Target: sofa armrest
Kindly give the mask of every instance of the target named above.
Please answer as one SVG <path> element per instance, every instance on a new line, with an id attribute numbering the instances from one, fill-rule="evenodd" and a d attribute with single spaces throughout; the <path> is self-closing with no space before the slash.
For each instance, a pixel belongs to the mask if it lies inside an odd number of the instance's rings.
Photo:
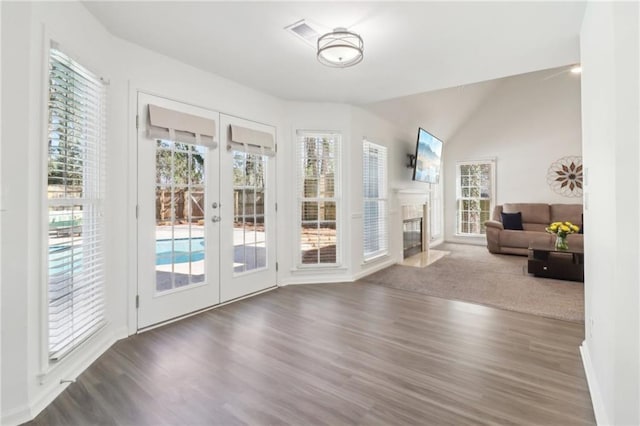
<path id="1" fill-rule="evenodd" d="M 500 234 L 504 229 L 503 225 L 500 221 L 490 220 L 485 222 L 486 229 L 487 249 L 492 253 L 501 253 L 500 240 Z"/>
<path id="2" fill-rule="evenodd" d="M 485 226 L 488 228 L 495 228 L 499 230 L 504 230 L 504 226 L 503 226 L 502 222 L 501 222 L 494 220 L 487 220 L 489 221 L 485 221 Z"/>

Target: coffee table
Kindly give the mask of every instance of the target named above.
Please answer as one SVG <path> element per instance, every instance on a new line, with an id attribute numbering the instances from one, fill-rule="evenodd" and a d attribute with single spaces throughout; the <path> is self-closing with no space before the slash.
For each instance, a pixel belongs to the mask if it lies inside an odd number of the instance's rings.
<path id="1" fill-rule="evenodd" d="M 528 273 L 538 277 L 584 282 L 584 251 L 580 248 L 570 248 L 567 250 L 556 250 L 553 243 L 531 243 L 528 249 Z"/>

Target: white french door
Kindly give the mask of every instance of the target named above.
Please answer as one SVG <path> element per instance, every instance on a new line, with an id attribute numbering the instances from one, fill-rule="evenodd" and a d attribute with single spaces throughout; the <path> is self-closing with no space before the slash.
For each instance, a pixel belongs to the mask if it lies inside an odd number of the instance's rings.
<path id="1" fill-rule="evenodd" d="M 219 158 L 220 148 L 216 146 L 219 113 L 159 97 L 138 92 L 138 294 L 139 298 L 138 317 L 138 330 L 174 318 L 220 303 L 219 249 L 220 245 L 219 198 Z M 176 136 L 176 131 L 172 128 L 167 135 L 153 131 L 158 128 L 150 123 L 149 105 L 162 111 L 176 114 L 185 121 L 204 120 L 208 123 L 214 122 L 215 133 L 211 139 L 196 137 L 190 140 Z"/>
<path id="2" fill-rule="evenodd" d="M 276 215 L 275 196 L 275 150 L 249 144 L 243 144 L 235 142 L 231 132 L 232 126 L 249 134 L 254 133 L 260 138 L 275 141 L 275 127 L 221 114 L 221 179 L 222 196 L 220 232 L 222 244 L 220 253 L 221 261 L 221 302 L 231 300 L 245 295 L 276 286 L 276 274 L 275 219 Z"/>
<path id="3" fill-rule="evenodd" d="M 186 104 L 138 92 L 138 197 L 137 265 L 138 271 L 138 330 L 265 289 L 276 286 L 275 201 L 275 128 Z M 175 126 L 181 125 L 196 129 L 209 128 L 214 137 L 205 138 Z M 155 120 L 166 124 L 167 129 L 157 127 Z M 236 136 L 232 136 L 232 126 L 236 129 Z"/>

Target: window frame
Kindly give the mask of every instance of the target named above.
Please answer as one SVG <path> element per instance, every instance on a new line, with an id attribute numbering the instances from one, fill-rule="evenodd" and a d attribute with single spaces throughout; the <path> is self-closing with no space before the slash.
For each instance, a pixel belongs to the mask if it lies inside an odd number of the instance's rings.
<path id="1" fill-rule="evenodd" d="M 342 133 L 337 131 L 312 130 L 296 129 L 295 134 L 295 162 L 296 166 L 295 177 L 296 209 L 295 256 L 294 266 L 299 270 L 322 269 L 338 269 L 342 267 L 342 213 L 342 156 L 343 152 Z M 335 202 L 336 250 L 336 257 L 334 263 L 302 263 L 302 241 L 301 237 L 302 223 L 302 207 L 304 202 Z M 328 137 L 334 140 L 334 149 L 335 157 L 333 166 L 334 172 L 334 197 L 302 197 L 302 190 L 304 183 L 304 177 L 302 173 L 302 165 L 307 155 L 301 151 L 303 137 Z"/>
<path id="2" fill-rule="evenodd" d="M 362 250 L 363 262 L 367 263 L 388 255 L 389 251 L 389 202 L 388 179 L 388 147 L 370 141 L 364 138 L 362 148 L 362 163 L 363 207 Z M 383 248 L 376 251 L 368 253 L 366 251 L 366 208 L 367 202 L 383 203 L 384 207 L 384 212 L 381 218 L 378 213 L 377 218 L 378 224 L 382 223 L 384 227 L 384 231 L 382 235 L 378 232 L 378 246 Z M 384 157 L 382 160 L 382 170 L 378 167 L 377 173 L 378 181 L 378 197 L 367 197 L 366 190 L 367 183 L 365 179 L 367 175 L 365 172 L 367 165 L 367 151 L 373 148 L 383 152 Z"/>
<path id="3" fill-rule="evenodd" d="M 475 238 L 480 237 L 485 237 L 486 233 L 473 233 L 461 232 L 461 216 L 460 203 L 464 200 L 489 200 L 489 218 L 490 220 L 496 201 L 496 159 L 482 159 L 480 160 L 474 160 L 456 161 L 456 199 L 455 236 Z M 489 176 L 490 181 L 489 185 L 490 195 L 489 197 L 462 197 L 462 189 L 461 180 L 462 176 L 461 171 L 461 167 L 466 165 L 475 165 L 479 166 L 484 165 L 489 165 L 490 169 Z M 479 223 L 480 230 L 482 230 L 483 224 Z"/>

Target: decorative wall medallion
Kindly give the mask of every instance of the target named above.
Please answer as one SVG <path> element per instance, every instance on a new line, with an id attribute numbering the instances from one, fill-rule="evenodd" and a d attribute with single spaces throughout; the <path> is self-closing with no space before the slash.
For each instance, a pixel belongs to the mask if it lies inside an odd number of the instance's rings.
<path id="1" fill-rule="evenodd" d="M 583 192 L 583 172 L 582 157 L 578 156 L 568 156 L 559 159 L 550 165 L 547 174 L 547 181 L 550 186 L 555 192 L 567 197 L 581 197 Z"/>

